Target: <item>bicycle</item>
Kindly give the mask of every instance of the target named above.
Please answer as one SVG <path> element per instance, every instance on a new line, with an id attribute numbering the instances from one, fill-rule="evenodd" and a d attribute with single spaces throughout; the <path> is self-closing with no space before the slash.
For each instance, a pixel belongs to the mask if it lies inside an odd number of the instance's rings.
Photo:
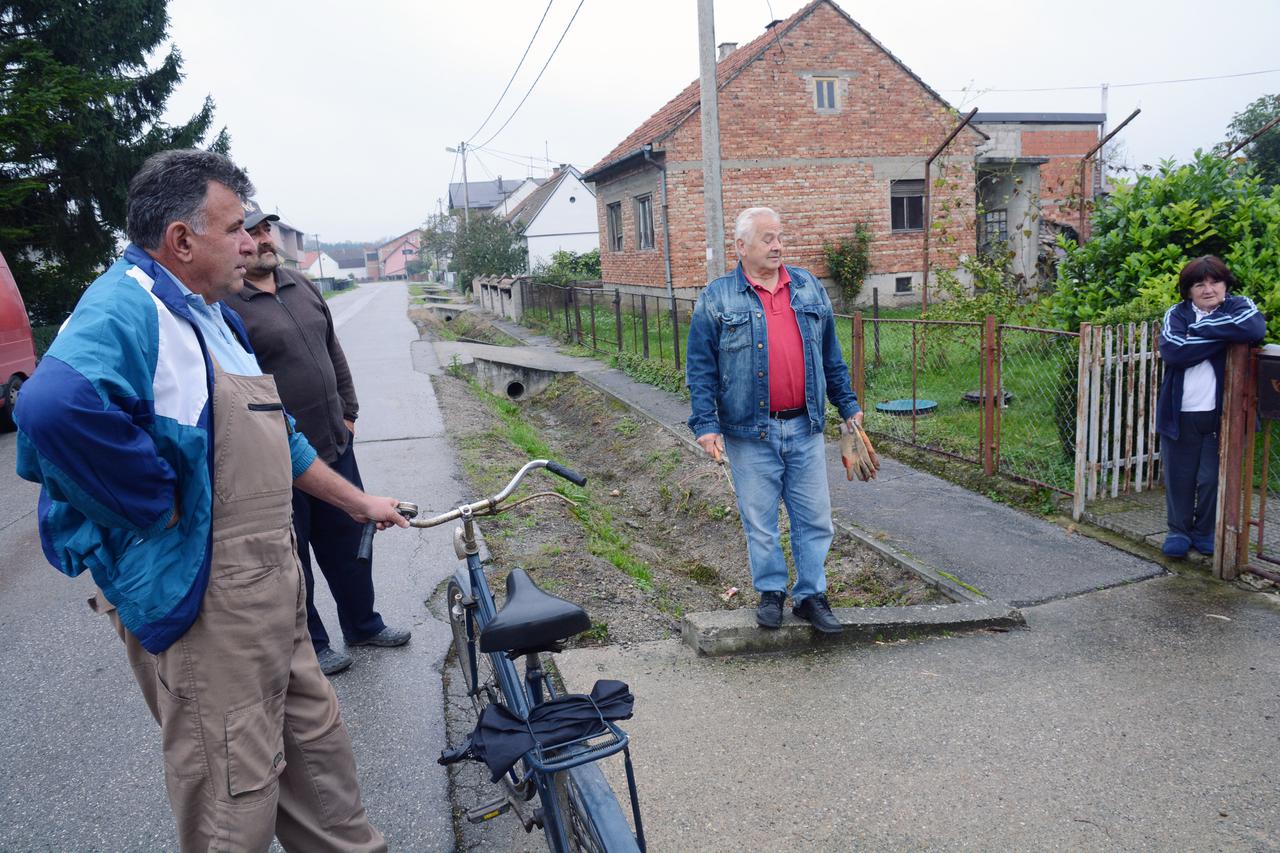
<path id="1" fill-rule="evenodd" d="M 507 578 L 507 600 L 498 611 L 480 559 L 475 518 L 495 515 L 532 500 L 554 496 L 574 506 L 573 501 L 555 492 L 539 492 L 503 506 L 527 474 L 541 467 L 581 487 L 587 479 L 548 459 L 528 461 L 499 493 L 427 519 L 417 519 L 417 505 L 401 502 L 399 510 L 415 528 L 427 528 L 462 519 L 454 534 L 454 553 L 465 563 L 448 583 L 446 599 L 455 650 L 468 695 L 479 722 L 488 704 L 501 704 L 525 722 L 534 710 L 558 699 L 555 687 L 543 667 L 541 654 L 560 651 L 562 642 L 591 627 L 589 615 L 579 606 L 541 590 L 523 569 L 513 568 Z M 600 715 L 598 732 L 556 743 L 537 743 L 501 777 L 502 796 L 466 812 L 467 821 L 478 824 L 511 811 L 519 818 L 526 832 L 541 828 L 552 851 L 644 851 L 645 843 L 628 735 L 613 722 Z M 598 765 L 599 760 L 620 752 L 623 756 L 635 833 Z M 442 753 L 441 764 L 469 758 L 466 745 Z M 369 524 L 360 547 L 361 559 L 369 559 L 374 526 Z M 521 678 L 514 661 L 523 657 L 525 674 Z M 536 794 L 539 806 L 531 805 Z"/>

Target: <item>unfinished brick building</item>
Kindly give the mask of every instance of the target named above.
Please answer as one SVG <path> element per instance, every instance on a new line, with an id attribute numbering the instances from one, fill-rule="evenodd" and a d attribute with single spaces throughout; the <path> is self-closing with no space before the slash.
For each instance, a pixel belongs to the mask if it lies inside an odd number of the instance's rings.
<path id="1" fill-rule="evenodd" d="M 740 209 L 761 204 L 778 210 L 789 238 L 786 261 L 827 276 L 822 244 L 851 234 L 858 222 L 872 230 L 872 271 L 863 292 L 878 286 L 882 301 L 918 301 L 923 269 L 923 205 L 925 160 L 958 122 L 954 109 L 830 0 L 814 0 L 786 20 L 776 22 L 747 46 L 723 53 L 717 65 L 726 257 L 733 260 L 732 223 Z M 695 81 L 621 142 L 584 176 L 596 183 L 603 279 L 609 283 L 665 289 L 669 261 L 671 285 L 681 295 L 706 283 L 699 84 Z M 975 152 L 986 136 L 967 127 L 934 164 L 933 213 L 946 223 L 931 245 L 931 267 L 954 266 L 960 254 L 975 252 Z M 669 209 L 665 224 L 661 213 L 664 191 Z"/>

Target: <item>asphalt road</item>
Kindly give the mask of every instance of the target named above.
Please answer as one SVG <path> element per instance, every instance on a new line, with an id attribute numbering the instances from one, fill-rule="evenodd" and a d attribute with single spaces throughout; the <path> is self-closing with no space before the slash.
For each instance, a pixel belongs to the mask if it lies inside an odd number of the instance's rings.
<path id="1" fill-rule="evenodd" d="M 88 575 L 71 580 L 51 569 L 40 552 L 34 512 L 38 489 L 14 475 L 15 434 L 0 435 L 0 687 L 0 716 L 6 735 L 0 739 L 0 850 L 121 851 L 176 849 L 176 839 L 164 789 L 159 729 L 149 715 L 128 670 L 122 647 L 106 619 L 94 616 L 84 602 L 93 590 Z M 355 665 L 333 679 L 353 739 L 367 810 L 394 850 L 444 851 L 455 848 L 445 771 L 434 763 L 444 741 L 440 668 L 449 643 L 449 628 L 429 615 L 423 603 L 453 568 L 450 530 L 392 531 L 379 534 L 375 548 L 376 605 L 389 624 L 413 628 L 412 643 L 400 649 L 354 649 Z M 417 502 L 426 510 L 443 510 L 462 497 L 428 372 L 440 369 L 429 345 L 418 345 L 415 329 L 406 318 L 406 287 L 398 282 L 366 286 L 332 300 L 331 306 L 361 399 L 356 453 L 367 490 Z M 331 635 L 340 636 L 331 600 L 322 582 L 316 594 Z"/>

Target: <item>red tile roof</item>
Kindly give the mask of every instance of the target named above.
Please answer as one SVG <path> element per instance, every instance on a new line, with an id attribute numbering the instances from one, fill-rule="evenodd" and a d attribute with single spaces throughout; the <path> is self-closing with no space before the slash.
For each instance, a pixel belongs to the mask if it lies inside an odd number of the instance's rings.
<path id="1" fill-rule="evenodd" d="M 735 50 L 716 64 L 717 91 L 721 90 L 749 65 L 764 54 L 773 45 L 779 43 L 784 35 L 806 18 L 820 5 L 826 3 L 897 64 L 942 105 L 950 108 L 950 104 L 944 99 L 831 0 L 812 0 L 793 15 L 769 28 L 761 35 L 746 45 Z M 656 143 L 670 135 L 700 109 L 700 80 L 695 80 L 679 94 L 646 120 L 586 173 L 587 179 L 594 179 L 596 172 L 634 154 L 647 143 Z"/>

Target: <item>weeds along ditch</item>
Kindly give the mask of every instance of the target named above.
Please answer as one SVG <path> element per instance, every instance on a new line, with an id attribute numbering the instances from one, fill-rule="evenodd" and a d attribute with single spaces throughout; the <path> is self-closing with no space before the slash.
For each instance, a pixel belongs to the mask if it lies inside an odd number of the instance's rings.
<path id="1" fill-rule="evenodd" d="M 588 476 L 585 489 L 542 474 L 525 482 L 528 493 L 552 489 L 578 503 L 573 509 L 558 502 L 537 501 L 480 524 L 494 559 L 490 583 L 500 594 L 509 568 L 524 567 L 545 589 L 581 605 L 592 615 L 593 629 L 575 640 L 578 645 L 653 640 L 677 635 L 684 613 L 755 606 L 743 535 L 726 470 L 693 452 L 660 427 L 573 376 L 559 379 L 540 395 L 519 403 L 496 397 L 475 383 L 461 365 L 433 378 L 449 434 L 471 492 L 477 495 L 495 493 L 526 458 L 554 458 Z M 828 560 L 829 593 L 834 606 L 893 606 L 941 600 L 930 586 L 840 532 Z"/>

